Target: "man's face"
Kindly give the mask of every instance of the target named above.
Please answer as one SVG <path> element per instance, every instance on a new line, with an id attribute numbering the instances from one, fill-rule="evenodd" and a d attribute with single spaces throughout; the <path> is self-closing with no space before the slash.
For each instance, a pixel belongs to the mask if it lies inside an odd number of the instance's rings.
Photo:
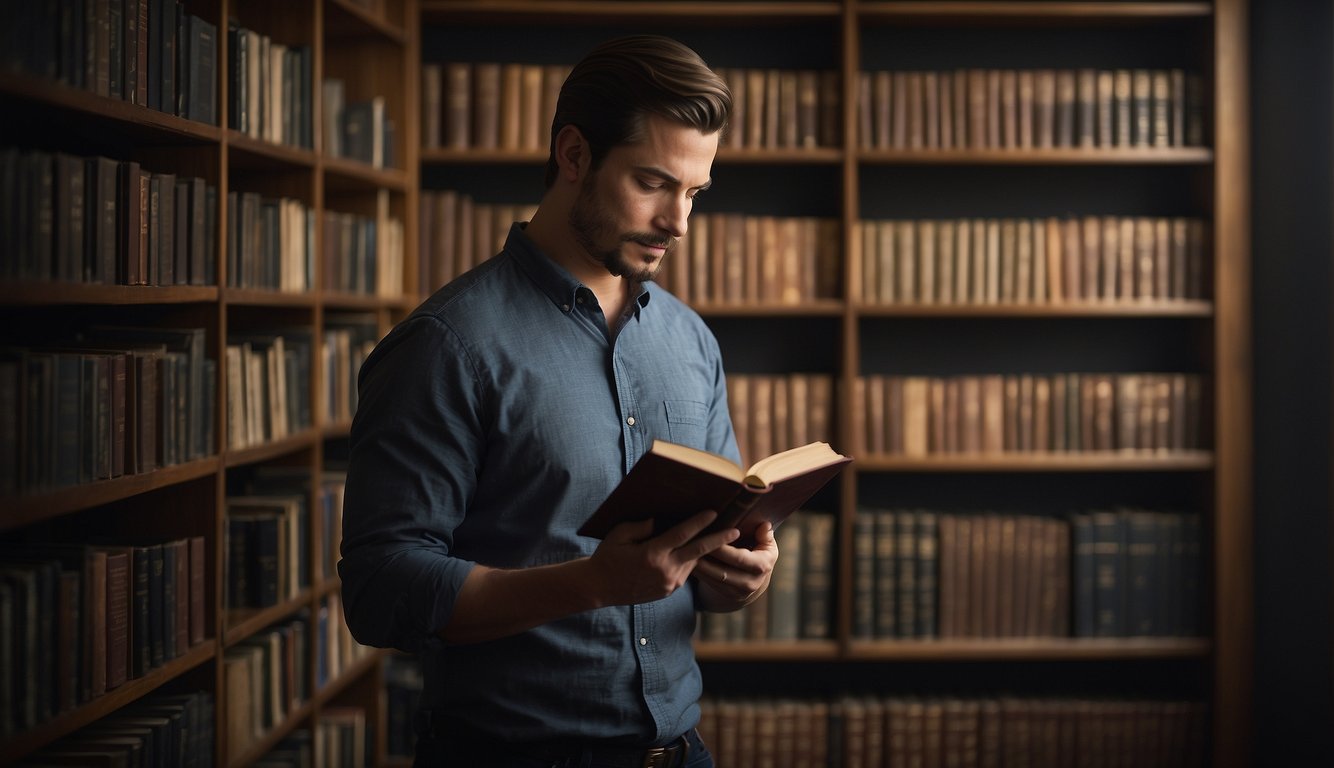
<path id="1" fill-rule="evenodd" d="M 579 243 L 593 260 L 601 264 L 613 274 L 641 282 L 652 279 L 680 237 L 685 235 L 694 197 L 711 183 L 710 172 L 718 141 L 717 133 L 706 135 L 697 130 L 650 115 L 646 118 L 643 142 L 611 148 L 599 169 L 586 177 L 570 214 L 570 224 Z"/>

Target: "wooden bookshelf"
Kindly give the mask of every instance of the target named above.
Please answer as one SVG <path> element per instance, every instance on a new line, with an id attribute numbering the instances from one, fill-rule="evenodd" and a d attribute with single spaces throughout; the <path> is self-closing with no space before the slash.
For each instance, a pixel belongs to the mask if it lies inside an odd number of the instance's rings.
<path id="1" fill-rule="evenodd" d="M 588 44 L 544 45 L 510 56 L 521 64 L 570 64 L 593 42 L 625 32 L 659 32 L 684 40 L 720 69 L 812 69 L 838 72 L 837 134 L 832 142 L 802 147 L 721 145 L 714 169 L 716 184 L 696 213 L 764 213 L 765 206 L 838 218 L 842 241 L 839 295 L 795 304 L 689 299 L 708 323 L 725 326 L 724 359 L 743 360 L 741 374 L 820 373 L 834 377 L 834 447 L 858 444 L 850 382 L 870 373 L 914 374 L 913 362 L 894 358 L 892 371 L 876 370 L 874 348 L 904 327 L 930 335 L 936 323 L 951 328 L 1000 320 L 1031 344 L 1033 363 L 1006 363 L 1004 372 L 1062 370 L 1060 340 L 1047 340 L 1042 330 L 1081 321 L 1096 334 L 1138 327 L 1144 349 L 1170 345 L 1156 330 L 1191 340 L 1168 353 L 1178 370 L 1205 376 L 1207 443 L 1184 451 L 1129 451 L 861 456 L 830 493 L 836 518 L 833 633 L 829 638 L 794 641 L 698 640 L 697 654 L 710 668 L 776 664 L 805 691 L 816 678 L 856 687 L 863 673 L 928 661 L 938 686 L 917 693 L 948 691 L 978 667 L 1018 661 L 1050 683 L 1068 663 L 1129 670 L 1142 663 L 1165 665 L 1203 683 L 1191 694 L 1211 707 L 1208 750 L 1215 765 L 1243 765 L 1250 741 L 1251 555 L 1249 375 L 1247 98 L 1245 2 L 898 2 L 634 3 L 422 0 L 422 64 L 493 61 L 489 40 L 542 39 L 555 27 Z M 1043 505 L 1043 487 L 1049 484 L 1067 490 L 1083 477 L 1103 480 L 1086 507 L 1115 506 L 1124 495 L 1151 508 L 1156 489 L 1173 488 L 1167 507 L 1188 499 L 1206 529 L 1202 594 L 1205 631 L 1201 637 L 1026 638 L 865 640 L 851 637 L 853 521 L 859 507 L 895 504 L 887 489 L 908 486 L 920 497 L 934 483 L 961 497 L 958 486 L 978 485 L 973 503 L 954 512 Z M 847 259 L 857 252 L 862 221 L 1066 216 L 1188 216 L 1203 220 L 1208 241 L 1202 297 L 873 303 L 860 298 Z M 857 77 L 862 71 L 1170 67 L 1198 74 L 1203 85 L 1199 142 L 1188 145 L 904 148 L 871 147 L 862 140 Z M 487 168 L 513 180 L 547 161 L 545 141 L 540 149 L 465 148 L 423 144 L 419 152 L 424 192 L 449 189 L 465 194 Z M 835 362 L 810 366 L 825 354 L 767 343 L 762 362 L 751 349 L 732 350 L 736 337 L 754 335 L 758 347 L 772 326 L 779 334 L 804 319 L 820 325 Z M 951 356 L 935 351 L 921 375 L 978 374 L 975 358 L 994 362 L 997 355 L 961 349 Z M 784 195 L 744 189 L 750 173 L 774 169 L 821 180 Z M 925 183 L 922 193 L 878 188 Z M 467 29 L 468 41 L 449 37 L 451 28 Z M 936 176 L 965 186 L 932 186 Z M 1168 370 L 1132 363 L 1125 370 Z"/>
<path id="2" fill-rule="evenodd" d="M 375 219 L 377 195 L 389 196 L 377 210 L 401 222 L 405 261 L 415 247 L 417 172 L 417 102 L 404 96 L 416 91 L 418 11 L 414 0 L 307 0 L 277 5 L 249 0 L 183 0 L 179 8 L 213 26 L 216 45 L 213 64 L 214 122 L 210 124 L 24 71 L 0 71 L 0 105 L 13 117 L 0 132 L 0 147 L 138 162 L 150 172 L 202 178 L 214 192 L 213 283 L 199 284 L 125 285 L 0 278 L 0 313 L 12 329 L 6 345 L 37 346 L 61 342 L 62 334 L 94 325 L 203 328 L 205 357 L 215 362 L 212 438 L 205 456 L 119 477 L 3 495 L 0 533 L 7 542 L 78 540 L 80 527 L 129 541 L 163 536 L 202 536 L 205 541 L 205 639 L 145 673 L 36 725 L 0 738 L 0 763 L 20 762 L 122 708 L 160 694 L 203 690 L 213 697 L 215 738 L 210 763 L 240 767 L 254 762 L 297 729 L 314 729 L 325 707 L 354 703 L 366 710 L 372 744 L 382 711 L 371 692 L 379 685 L 380 652 L 371 650 L 342 664 L 342 671 L 316 690 L 316 618 L 322 605 L 338 596 L 338 579 L 323 570 L 321 541 L 327 533 L 320 519 L 312 519 L 306 533 L 311 572 L 292 597 L 268 608 L 228 610 L 224 604 L 227 564 L 225 505 L 236 481 L 259 469 L 284 468 L 307 472 L 306 504 L 317 507 L 327 441 L 346 440 L 348 422 L 326 423 L 320 410 L 325 385 L 320 352 L 326 318 L 349 310 L 370 319 L 378 335 L 414 303 L 416 286 L 406 281 L 385 294 L 321 291 L 322 216 L 331 209 Z M 228 336 L 284 332 L 302 328 L 309 336 L 309 389 L 298 396 L 309 403 L 312 422 L 284 436 L 237 449 L 228 446 Z M 243 746 L 227 743 L 228 698 L 222 657 L 271 626 L 308 616 L 304 667 L 295 671 L 311 694 L 256 741 Z M 234 284 L 227 268 L 237 246 L 228 225 L 231 192 L 300 200 L 311 218 L 312 283 L 300 290 L 282 291 Z M 298 103 L 299 73 L 288 85 L 293 101 L 288 141 L 255 135 L 237 126 L 228 32 L 229 21 L 294 50 L 305 47 L 311 82 L 306 103 Z M 322 79 L 344 76 L 346 103 L 379 97 L 396 130 L 391 163 L 381 168 L 333 154 L 324 144 Z M 297 131 L 303 111 L 311 134 L 304 142 Z M 5 188 L 3 205 L 14 206 L 13 188 Z"/>

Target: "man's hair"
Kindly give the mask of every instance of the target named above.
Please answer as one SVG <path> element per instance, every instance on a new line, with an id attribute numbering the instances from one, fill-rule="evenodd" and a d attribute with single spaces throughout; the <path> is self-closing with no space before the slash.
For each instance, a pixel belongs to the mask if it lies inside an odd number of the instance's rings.
<path id="1" fill-rule="evenodd" d="M 645 116 L 656 115 L 708 134 L 725 128 L 731 109 L 731 94 L 726 84 L 692 49 L 670 38 L 652 35 L 634 35 L 611 40 L 596 47 L 574 67 L 561 88 L 551 131 L 551 149 L 546 172 L 546 187 L 553 185 L 558 173 L 555 152 L 555 138 L 565 125 L 577 126 L 590 147 L 592 168 L 597 169 L 611 148 L 642 139 Z"/>

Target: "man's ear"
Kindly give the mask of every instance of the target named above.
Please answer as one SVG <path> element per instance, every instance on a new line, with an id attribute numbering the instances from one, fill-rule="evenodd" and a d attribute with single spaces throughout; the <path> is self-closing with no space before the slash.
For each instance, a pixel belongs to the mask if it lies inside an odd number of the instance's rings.
<path id="1" fill-rule="evenodd" d="M 559 171 L 558 179 L 574 182 L 581 178 L 591 162 L 591 153 L 587 142 L 581 131 L 574 125 L 567 124 L 560 129 L 555 140 L 555 157 Z"/>

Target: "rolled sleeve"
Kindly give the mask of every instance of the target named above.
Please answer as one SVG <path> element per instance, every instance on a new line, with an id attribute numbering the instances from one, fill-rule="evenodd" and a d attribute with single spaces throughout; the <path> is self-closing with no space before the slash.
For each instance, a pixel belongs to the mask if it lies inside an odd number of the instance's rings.
<path id="1" fill-rule="evenodd" d="M 452 617 L 456 597 L 474 563 L 452 555 L 454 530 L 462 521 L 475 487 L 481 446 L 476 378 L 463 347 L 446 326 L 434 317 L 422 316 L 406 321 L 381 343 L 360 371 L 358 409 L 351 428 L 350 457 L 344 499 L 340 573 L 345 615 L 353 636 L 363 644 L 415 652 L 432 642 Z"/>

